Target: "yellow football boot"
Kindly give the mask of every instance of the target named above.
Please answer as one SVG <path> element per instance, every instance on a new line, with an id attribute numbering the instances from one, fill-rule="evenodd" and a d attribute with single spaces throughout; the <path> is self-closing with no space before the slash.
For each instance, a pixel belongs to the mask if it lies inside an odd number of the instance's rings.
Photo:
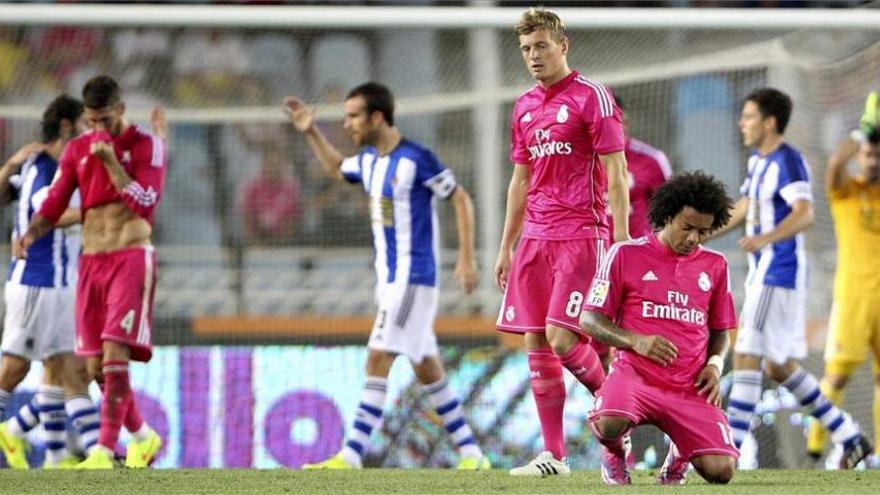
<path id="1" fill-rule="evenodd" d="M 8 467 L 15 469 L 29 469 L 29 465 L 26 456 L 28 445 L 26 441 L 13 435 L 8 430 L 6 422 L 0 424 L 0 449 L 5 457 Z"/>
<path id="2" fill-rule="evenodd" d="M 461 459 L 457 466 L 457 469 L 462 470 L 488 470 L 492 468 L 492 466 L 487 456 L 484 455 L 479 457 L 465 457 Z"/>
<path id="3" fill-rule="evenodd" d="M 313 464 L 304 464 L 301 468 L 305 470 L 324 469 L 358 469 L 358 467 L 348 463 L 343 457 L 341 452 L 321 462 Z"/>
<path id="4" fill-rule="evenodd" d="M 127 447 L 127 452 L 125 464 L 126 468 L 146 468 L 151 464 L 161 447 L 162 443 L 161 437 L 153 429 L 146 440 L 138 442 L 130 440 Z"/>
<path id="5" fill-rule="evenodd" d="M 108 449 L 101 445 L 95 447 L 85 460 L 75 465 L 73 469 L 81 469 L 85 470 L 100 469 L 113 469 L 115 466 L 113 453 Z"/>

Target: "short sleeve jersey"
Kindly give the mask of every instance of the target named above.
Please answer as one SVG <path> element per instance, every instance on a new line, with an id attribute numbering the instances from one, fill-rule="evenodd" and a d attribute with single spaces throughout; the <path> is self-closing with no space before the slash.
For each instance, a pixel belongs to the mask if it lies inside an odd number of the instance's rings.
<path id="1" fill-rule="evenodd" d="M 627 142 L 625 153 L 627 162 L 630 204 L 629 227 L 630 236 L 634 238 L 649 235 L 653 230 L 649 220 L 650 201 L 655 191 L 667 181 L 672 174 L 671 166 L 664 152 L 636 139 L 630 138 Z M 613 232 L 613 218 L 609 215 L 610 232 Z"/>
<path id="2" fill-rule="evenodd" d="M 624 150 L 625 141 L 620 110 L 615 103 L 612 93 L 602 85 L 586 78 L 575 71 L 562 80 L 547 88 L 537 85 L 518 98 L 514 106 L 511 124 L 511 161 L 529 167 L 531 179 L 528 190 L 522 237 L 551 240 L 607 238 L 609 234 L 606 209 L 607 177 L 599 156 Z"/>
<path id="3" fill-rule="evenodd" d="M 361 184 L 369 197 L 371 222 L 375 252 L 375 267 L 379 284 L 395 283 L 436 286 L 439 245 L 439 230 L 435 198 L 449 199 L 457 187 L 455 176 L 429 149 L 405 139 L 387 155 L 380 156 L 374 147 L 367 147 L 357 154 L 344 160 L 340 170 L 348 182 Z"/>
<path id="4" fill-rule="evenodd" d="M 654 234 L 613 245 L 593 281 L 584 310 L 602 314 L 624 329 L 647 335 L 659 335 L 671 341 L 678 349 L 677 358 L 666 368 L 630 350 L 620 350 L 618 358 L 629 363 L 650 382 L 661 387 L 680 390 L 692 388 L 697 375 L 705 365 L 710 331 L 725 331 L 736 327 L 735 311 L 729 285 L 728 263 L 723 254 L 700 247 L 688 255 L 679 255 L 666 247 Z"/>
<path id="5" fill-rule="evenodd" d="M 749 157 L 747 176 L 741 188 L 741 194 L 749 200 L 746 218 L 746 235 L 754 236 L 772 231 L 792 210 L 792 205 L 801 200 L 813 201 L 809 172 L 805 159 L 799 151 L 785 143 L 764 157 L 756 152 Z M 802 289 L 806 287 L 807 265 L 804 234 L 799 233 L 792 237 L 769 244 L 762 249 L 748 255 L 749 269 L 747 284 L 760 284 L 793 289 Z"/>

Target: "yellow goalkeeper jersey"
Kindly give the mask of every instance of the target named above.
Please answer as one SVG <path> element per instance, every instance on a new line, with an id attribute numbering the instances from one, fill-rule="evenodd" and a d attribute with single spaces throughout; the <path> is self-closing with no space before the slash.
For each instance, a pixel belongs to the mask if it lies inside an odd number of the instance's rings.
<path id="1" fill-rule="evenodd" d="M 848 178 L 842 186 L 832 191 L 829 196 L 830 209 L 835 228 L 837 244 L 837 266 L 834 290 L 836 298 L 849 294 L 865 294 L 869 293 L 880 296 L 880 184 L 867 184 L 860 178 Z"/>

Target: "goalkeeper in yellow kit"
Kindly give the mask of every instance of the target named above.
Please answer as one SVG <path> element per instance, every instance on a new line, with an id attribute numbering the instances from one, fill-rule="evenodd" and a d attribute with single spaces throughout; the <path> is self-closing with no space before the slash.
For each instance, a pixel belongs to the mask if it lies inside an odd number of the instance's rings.
<path id="1" fill-rule="evenodd" d="M 874 387 L 873 410 L 875 445 L 880 445 L 880 256 L 878 252 L 880 244 L 880 126 L 878 122 L 878 92 L 872 92 L 867 99 L 865 113 L 860 120 L 860 128 L 842 143 L 829 160 L 825 183 L 837 241 L 837 268 L 834 285 L 834 297 L 825 354 L 825 373 L 821 385 L 821 392 L 834 403 L 839 405 L 843 400 L 843 390 L 849 379 L 864 362 L 868 351 L 874 355 Z M 827 437 L 827 432 L 817 421 L 810 426 L 807 448 L 809 455 L 816 459 L 821 456 Z M 858 173 L 850 176 L 847 167 L 854 155 L 858 164 Z"/>

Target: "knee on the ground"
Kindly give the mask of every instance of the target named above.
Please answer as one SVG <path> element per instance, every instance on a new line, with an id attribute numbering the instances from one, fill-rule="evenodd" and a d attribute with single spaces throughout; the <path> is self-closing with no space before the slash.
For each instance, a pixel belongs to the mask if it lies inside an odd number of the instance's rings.
<path id="1" fill-rule="evenodd" d="M 735 461 L 731 458 L 709 458 L 701 460 L 703 462 L 693 462 L 694 466 L 702 477 L 710 484 L 728 484 L 732 479 L 735 472 Z"/>

